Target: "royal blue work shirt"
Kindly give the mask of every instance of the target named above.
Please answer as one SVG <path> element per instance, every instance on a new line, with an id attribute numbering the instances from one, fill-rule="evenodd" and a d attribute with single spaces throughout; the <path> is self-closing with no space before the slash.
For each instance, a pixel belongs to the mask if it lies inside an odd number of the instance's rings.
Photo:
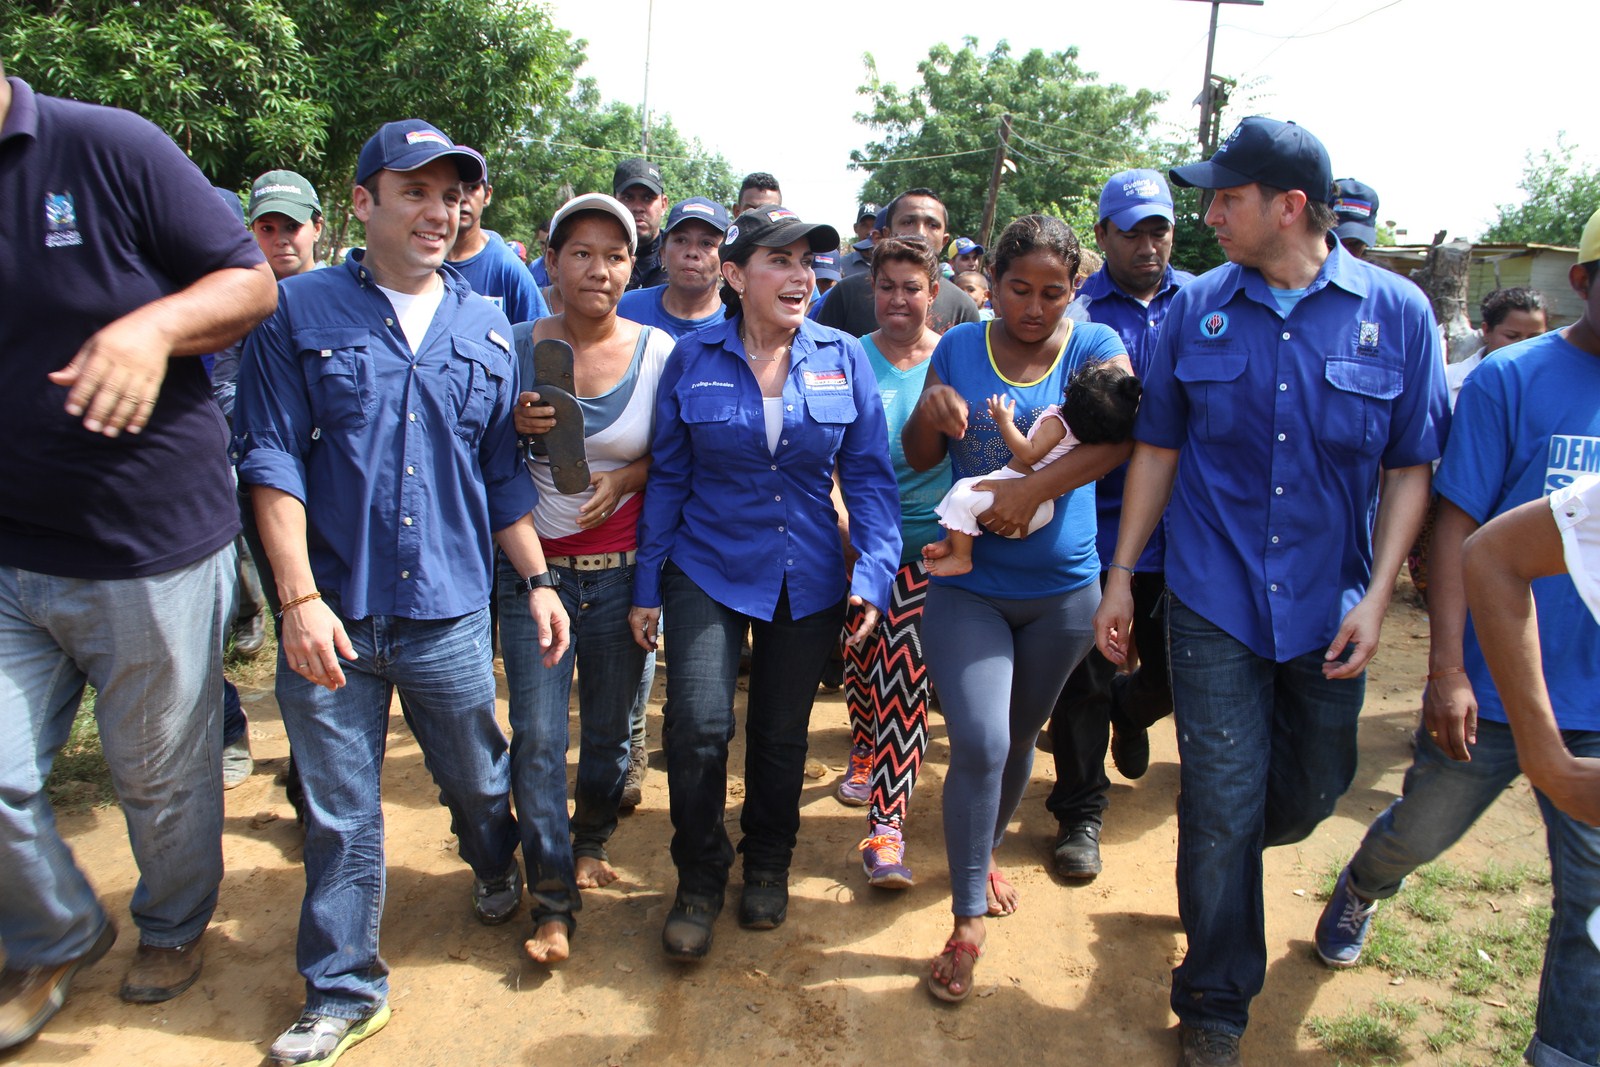
<path id="1" fill-rule="evenodd" d="M 805 320 L 795 337 L 782 396 L 782 429 L 776 453 L 768 449 L 761 390 L 749 367 L 736 318 L 695 332 L 677 343 L 658 387 L 651 467 L 641 521 L 633 603 L 644 608 L 661 606 L 660 568 L 670 558 L 713 600 L 753 618 L 772 619 L 786 583 L 791 617 L 800 618 L 828 608 L 846 595 L 846 570 L 831 492 L 835 465 L 849 514 L 852 547 L 860 553 L 848 591 L 881 608 L 886 607 L 901 551 L 898 488 L 890 458 L 885 417 L 874 374 L 859 341 L 842 332 Z"/>
<path id="2" fill-rule="evenodd" d="M 1181 451 L 1167 520 L 1167 585 L 1189 607 L 1263 657 L 1282 662 L 1330 644 L 1343 617 L 1363 597 L 1372 573 L 1372 531 L 1381 471 L 1428 463 L 1440 456 L 1448 419 L 1442 359 L 1432 310 L 1420 289 L 1406 279 L 1353 258 L 1336 243 L 1316 278 L 1286 319 L 1281 316 L 1260 272 L 1230 263 L 1214 269 L 1178 291 L 1165 318 L 1148 372 L 1135 433 L 1139 442 Z"/>
<path id="3" fill-rule="evenodd" d="M 393 616 L 415 619 L 451 619 L 483 608 L 490 601 L 494 533 L 531 512 L 538 493 L 520 465 L 512 413 L 519 386 L 506 317 L 447 266 L 439 270 L 446 291 L 419 350 L 413 354 L 387 296 L 379 289 L 357 249 L 343 265 L 281 281 L 278 310 L 246 339 L 235 410 L 234 452 L 242 483 L 278 488 L 306 504 L 309 558 L 319 589 L 336 592 L 344 617 Z"/>
<path id="4" fill-rule="evenodd" d="M 1160 327 L 1179 288 L 1195 280 L 1191 273 L 1174 269 L 1168 264 L 1156 295 L 1146 304 L 1131 296 L 1112 279 L 1104 265 L 1084 281 L 1073 302 L 1087 315 L 1087 320 L 1109 326 L 1122 340 L 1136 376 L 1143 378 L 1150 363 Z M 1097 549 L 1103 566 L 1114 560 L 1127 467 L 1123 463 L 1095 484 L 1097 520 Z M 1164 524 L 1158 524 L 1135 565 L 1135 570 L 1143 572 L 1162 571 L 1165 549 Z"/>

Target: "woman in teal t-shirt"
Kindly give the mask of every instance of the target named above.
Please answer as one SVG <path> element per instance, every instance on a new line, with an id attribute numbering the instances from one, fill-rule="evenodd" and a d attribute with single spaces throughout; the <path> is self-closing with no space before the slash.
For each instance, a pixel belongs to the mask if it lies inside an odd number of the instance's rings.
<path id="1" fill-rule="evenodd" d="M 920 632 L 928 578 L 919 547 L 940 532 L 934 508 L 950 485 L 949 464 L 943 461 L 929 471 L 916 471 L 907 464 L 900 434 L 919 398 L 939 335 L 927 325 L 927 314 L 939 286 L 938 258 L 921 238 L 888 238 L 875 246 L 870 278 L 879 330 L 861 338 L 882 395 L 901 506 L 902 554 L 889 603 L 883 606 L 883 623 L 864 643 L 846 650 L 846 700 L 852 732 L 849 768 L 835 795 L 849 806 L 868 806 L 868 834 L 861 844 L 863 870 L 872 886 L 895 889 L 909 888 L 914 878 L 905 860 L 903 824 L 926 747 L 930 686 Z"/>
<path id="2" fill-rule="evenodd" d="M 971 573 L 932 580 L 924 613 L 923 646 L 946 719 L 950 750 L 943 809 L 955 920 L 953 932 L 933 966 L 927 986 L 941 1000 L 963 1000 L 971 991 L 972 969 L 984 946 L 984 915 L 1007 915 L 1016 908 L 1017 895 L 992 858 L 1031 773 L 1033 743 L 1071 671 L 1093 643 L 1092 617 L 1099 599 L 1093 481 L 1128 458 L 1130 444 L 1084 445 L 1025 478 L 984 484 L 996 494 L 995 507 L 983 518 L 989 533 L 976 539 Z M 923 395 L 903 433 L 906 458 L 915 468 L 928 469 L 949 455 L 955 478 L 983 475 L 1003 466 L 1012 458 L 984 402 L 998 392 L 1016 402 L 1016 426 L 1025 431 L 1045 408 L 1062 400 L 1070 374 L 1089 362 L 1115 360 L 1132 373 L 1120 337 L 1103 325 L 1074 322 L 1063 315 L 1074 294 L 1080 247 L 1070 227 L 1059 219 L 1031 214 L 1010 224 L 994 247 L 993 321 L 950 329 L 935 350 Z M 1023 532 L 1040 502 L 1059 497 L 1053 518 L 1036 532 L 1019 540 L 1004 535 Z"/>

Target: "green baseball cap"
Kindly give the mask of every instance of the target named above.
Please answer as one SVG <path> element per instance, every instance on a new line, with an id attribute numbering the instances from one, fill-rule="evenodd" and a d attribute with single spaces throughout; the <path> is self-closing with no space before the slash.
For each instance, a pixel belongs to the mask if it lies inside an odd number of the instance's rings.
<path id="1" fill-rule="evenodd" d="M 320 198 L 312 184 L 300 174 L 286 170 L 273 170 L 260 175 L 252 185 L 247 212 L 247 224 L 252 224 L 261 216 L 268 213 L 281 213 L 302 224 L 309 222 L 315 214 L 321 214 Z"/>

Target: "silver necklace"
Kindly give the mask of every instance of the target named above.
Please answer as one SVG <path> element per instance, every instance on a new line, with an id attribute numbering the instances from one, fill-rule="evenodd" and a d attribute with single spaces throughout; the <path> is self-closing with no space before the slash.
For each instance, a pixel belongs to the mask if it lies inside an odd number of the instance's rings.
<path id="1" fill-rule="evenodd" d="M 746 356 L 748 360 L 755 362 L 777 362 L 790 354 L 793 343 L 793 334 L 789 342 L 785 344 L 783 350 L 779 355 L 768 357 L 762 357 L 755 355 L 750 351 L 742 323 L 739 333 L 742 345 L 746 348 Z"/>

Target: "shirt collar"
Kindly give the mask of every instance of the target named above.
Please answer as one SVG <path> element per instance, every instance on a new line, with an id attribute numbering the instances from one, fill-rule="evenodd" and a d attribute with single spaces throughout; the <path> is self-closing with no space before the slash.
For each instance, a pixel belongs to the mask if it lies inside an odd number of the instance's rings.
<path id="1" fill-rule="evenodd" d="M 36 98 L 30 86 L 20 78 L 8 77 L 7 81 L 12 91 L 12 99 L 4 124 L 0 128 L 0 144 L 14 137 L 26 136 L 38 139 L 38 110 Z"/>
<path id="2" fill-rule="evenodd" d="M 1331 284 L 1359 298 L 1365 298 L 1369 291 L 1369 282 L 1360 262 L 1336 241 L 1313 281 L 1306 287 L 1305 295 L 1309 296 Z M 1226 268 L 1233 272 L 1227 289 L 1231 293 L 1243 288 L 1250 298 L 1269 307 L 1276 307 L 1276 302 L 1271 296 L 1264 278 L 1257 269 L 1230 263 Z"/>
<path id="3" fill-rule="evenodd" d="M 344 268 L 361 284 L 371 283 L 375 286 L 378 284 L 370 271 L 363 266 L 366 249 L 362 248 L 352 248 L 343 263 Z M 438 272 L 442 277 L 446 290 L 459 297 L 470 291 L 470 285 L 456 269 L 448 263 L 443 263 Z"/>
<path id="4" fill-rule="evenodd" d="M 742 361 L 749 358 L 739 331 L 744 318 L 742 314 L 704 328 L 698 335 L 707 343 L 719 344 L 728 352 Z M 792 344 L 790 355 L 791 367 L 796 366 L 818 350 L 817 342 L 826 328 L 807 318 L 802 321 Z"/>
<path id="5" fill-rule="evenodd" d="M 1131 301 L 1138 302 L 1112 279 L 1106 267 L 1102 265 L 1080 287 L 1079 294 L 1094 299 L 1100 299 L 1113 294 L 1119 295 Z M 1152 303 L 1176 289 L 1175 272 L 1169 262 L 1164 271 L 1161 284 L 1151 302 Z"/>

